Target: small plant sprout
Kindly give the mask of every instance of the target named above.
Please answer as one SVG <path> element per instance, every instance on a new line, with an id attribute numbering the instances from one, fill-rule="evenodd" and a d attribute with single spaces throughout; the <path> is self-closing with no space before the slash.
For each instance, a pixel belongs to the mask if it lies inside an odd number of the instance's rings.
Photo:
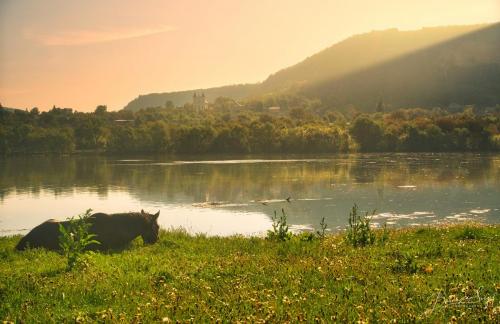
<path id="1" fill-rule="evenodd" d="M 59 225 L 59 245 L 64 255 L 67 259 L 67 269 L 70 271 L 79 263 L 85 254 L 88 247 L 93 244 L 100 244 L 100 242 L 95 239 L 96 235 L 89 233 L 89 230 L 91 225 L 88 220 L 91 214 L 92 209 L 88 209 L 86 212 L 75 217 L 68 218 L 67 226 Z"/>
<path id="2" fill-rule="evenodd" d="M 375 211 L 371 214 L 373 215 L 369 216 L 367 211 L 364 216 L 359 214 L 358 207 L 355 203 L 349 215 L 349 226 L 347 229 L 347 241 L 355 247 L 370 245 L 375 244 L 375 236 L 374 232 L 370 228 L 371 217 L 374 215 Z"/>
<path id="3" fill-rule="evenodd" d="M 384 224 L 382 228 L 382 233 L 379 239 L 380 244 L 385 244 L 385 243 L 389 238 L 389 231 L 387 227 L 387 223 L 385 221 Z"/>
<path id="4" fill-rule="evenodd" d="M 291 239 L 292 235 L 287 224 L 286 215 L 286 214 L 283 208 L 282 211 L 282 215 L 278 218 L 276 211 L 274 211 L 272 230 L 268 230 L 267 234 L 267 238 L 271 240 L 285 241 Z"/>
<path id="5" fill-rule="evenodd" d="M 325 217 L 323 216 L 320 223 L 320 230 L 316 231 L 317 234 L 320 239 L 324 239 L 326 234 L 325 232 L 327 228 L 327 223 L 325 221 Z"/>

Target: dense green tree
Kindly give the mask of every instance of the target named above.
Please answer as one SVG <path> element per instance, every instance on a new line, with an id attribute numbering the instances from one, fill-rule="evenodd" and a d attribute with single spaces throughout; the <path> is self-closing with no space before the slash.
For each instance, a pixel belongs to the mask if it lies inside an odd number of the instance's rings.
<path id="1" fill-rule="evenodd" d="M 107 111 L 107 106 L 105 105 L 98 105 L 95 110 L 95 114 L 100 115 L 102 115 L 106 113 Z"/>
<path id="2" fill-rule="evenodd" d="M 100 148 L 101 144 L 99 140 L 102 133 L 102 121 L 99 119 L 91 115 L 87 115 L 82 118 L 75 128 L 75 137 L 77 142 L 77 146 L 81 149 L 96 149 Z"/>
<path id="3" fill-rule="evenodd" d="M 191 127 L 183 126 L 174 130 L 173 135 L 173 140 L 174 152 L 179 153 L 204 153 L 208 152 L 211 146 L 215 136 L 214 130 L 209 126 L 197 126 Z"/>
<path id="4" fill-rule="evenodd" d="M 135 141 L 133 128 L 129 126 L 116 126 L 111 128 L 110 136 L 109 139 L 107 149 L 110 152 L 116 153 L 135 152 Z"/>
<path id="5" fill-rule="evenodd" d="M 250 151 L 249 138 L 249 132 L 247 128 L 242 126 L 233 124 L 226 127 L 221 130 L 217 135 L 215 139 L 213 144 L 213 148 L 215 152 L 226 153 L 247 153 Z"/>
<path id="6" fill-rule="evenodd" d="M 451 139 L 452 147 L 451 145 L 452 150 L 470 150 L 471 148 L 468 138 L 470 137 L 470 133 L 468 129 L 466 128 L 454 128 L 450 135 Z"/>
<path id="7" fill-rule="evenodd" d="M 267 122 L 255 121 L 250 125 L 250 140 L 250 148 L 251 152 L 256 153 L 263 153 L 276 152 L 281 149 L 281 134 L 272 122 L 268 120 Z"/>
<path id="8" fill-rule="evenodd" d="M 393 126 L 389 126 L 384 129 L 384 131 L 382 139 L 380 145 L 381 150 L 384 151 L 396 151 L 400 148 L 399 147 L 400 140 L 397 128 Z"/>
<path id="9" fill-rule="evenodd" d="M 152 151 L 165 153 L 169 151 L 171 146 L 170 137 L 167 127 L 164 122 L 158 121 L 148 125 L 151 135 L 152 147 Z"/>
<path id="10" fill-rule="evenodd" d="M 10 129 L 10 128 L 0 125 L 0 154 L 6 155 L 7 154 L 11 153 L 12 148 L 9 142 L 11 138 Z"/>
<path id="11" fill-rule="evenodd" d="M 361 115 L 354 120 L 353 124 L 350 129 L 350 134 L 356 141 L 360 146 L 361 150 L 366 151 L 375 151 L 380 148 L 380 144 L 383 134 L 382 127 L 381 129 L 380 125 L 365 115 Z"/>

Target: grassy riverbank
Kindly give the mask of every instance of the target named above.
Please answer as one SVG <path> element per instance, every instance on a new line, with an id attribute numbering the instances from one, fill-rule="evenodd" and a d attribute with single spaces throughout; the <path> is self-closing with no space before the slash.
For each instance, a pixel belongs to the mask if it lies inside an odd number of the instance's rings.
<path id="1" fill-rule="evenodd" d="M 159 243 L 151 246 L 136 245 L 120 253 L 92 255 L 80 268 L 67 272 L 64 257 L 52 252 L 34 250 L 20 253 L 13 250 L 19 237 L 0 238 L 0 320 L 33 322 L 90 321 L 192 321 L 197 322 L 238 320 L 251 322 L 266 320 L 278 322 L 304 320 L 343 321 L 367 320 L 372 321 L 396 319 L 404 321 L 412 320 L 439 321 L 452 319 L 498 321 L 500 314 L 500 226 L 464 225 L 449 227 L 391 230 L 387 242 L 355 249 L 345 241 L 343 235 L 328 236 L 323 240 L 302 241 L 297 237 L 285 242 L 239 237 L 221 238 L 193 237 L 181 232 L 162 232 Z"/>

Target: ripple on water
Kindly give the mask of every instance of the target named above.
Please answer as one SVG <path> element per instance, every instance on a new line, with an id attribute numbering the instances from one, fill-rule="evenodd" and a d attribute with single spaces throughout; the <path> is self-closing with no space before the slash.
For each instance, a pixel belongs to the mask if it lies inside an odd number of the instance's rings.
<path id="1" fill-rule="evenodd" d="M 296 233 L 299 232 L 307 232 L 314 231 L 314 227 L 310 224 L 293 224 L 295 225 L 290 225 L 289 228 L 292 232 Z"/>
<path id="2" fill-rule="evenodd" d="M 420 218 L 425 217 L 425 218 L 430 217 L 436 217 L 436 216 L 433 212 L 425 211 L 415 211 L 415 212 L 407 214 L 400 214 L 392 212 L 390 212 L 380 213 L 372 216 L 373 219 L 385 219 L 389 221 L 396 221 L 404 219 L 411 220 Z"/>
<path id="3" fill-rule="evenodd" d="M 476 214 L 482 214 L 487 213 L 491 210 L 489 209 L 473 209 L 469 211 L 471 212 L 469 213 Z"/>

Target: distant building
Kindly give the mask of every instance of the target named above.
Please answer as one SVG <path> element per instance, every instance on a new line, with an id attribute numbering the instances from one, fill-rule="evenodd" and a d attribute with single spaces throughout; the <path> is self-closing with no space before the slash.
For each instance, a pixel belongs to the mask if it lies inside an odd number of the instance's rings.
<path id="1" fill-rule="evenodd" d="M 193 108 L 197 111 L 205 110 L 208 109 L 208 102 L 205 97 L 204 93 L 203 93 L 200 95 L 195 92 L 193 96 Z"/>
<path id="2" fill-rule="evenodd" d="M 278 112 L 280 111 L 280 107 L 278 106 L 271 106 L 273 107 L 268 107 L 268 110 L 271 112 Z"/>

